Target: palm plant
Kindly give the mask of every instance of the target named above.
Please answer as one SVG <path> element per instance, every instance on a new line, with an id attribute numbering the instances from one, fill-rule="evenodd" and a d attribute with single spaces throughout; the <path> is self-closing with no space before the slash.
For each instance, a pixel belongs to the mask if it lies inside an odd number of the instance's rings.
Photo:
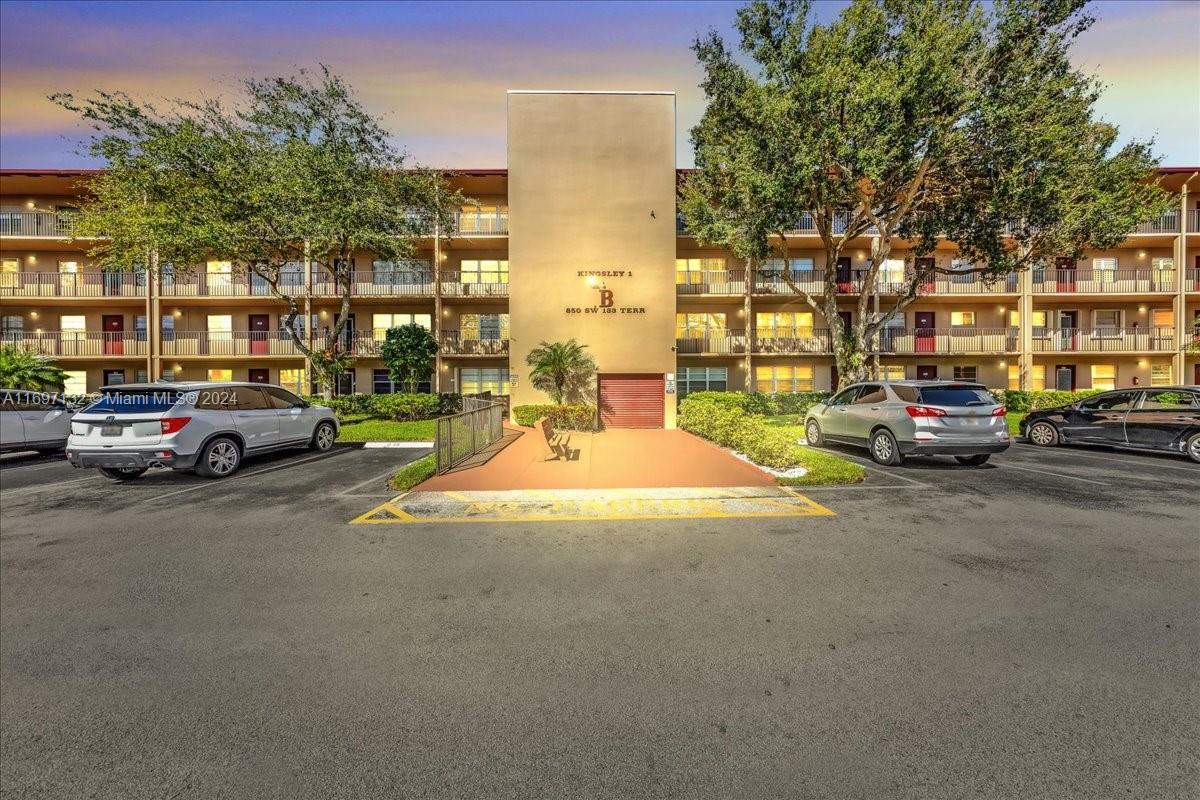
<path id="1" fill-rule="evenodd" d="M 573 338 L 565 342 L 543 342 L 527 354 L 526 363 L 533 368 L 530 373 L 531 385 L 549 394 L 554 403 L 561 405 L 567 399 L 581 393 L 589 380 L 596 372 L 595 362 L 585 350 L 587 346 L 579 344 Z"/>
<path id="2" fill-rule="evenodd" d="M 43 355 L 13 344 L 0 345 L 0 387 L 38 391 L 61 389 L 65 383 L 66 375 L 51 359 Z"/>

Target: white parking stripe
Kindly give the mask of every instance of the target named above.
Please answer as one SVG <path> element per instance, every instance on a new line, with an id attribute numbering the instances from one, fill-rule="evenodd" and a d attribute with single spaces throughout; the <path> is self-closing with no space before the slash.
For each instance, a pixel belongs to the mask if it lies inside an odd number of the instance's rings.
<path id="1" fill-rule="evenodd" d="M 403 465 L 398 466 L 394 466 L 386 472 L 362 482 L 338 493 L 339 496 L 351 495 L 356 490 L 362 487 L 378 482 L 395 474 Z M 388 492 L 387 495 L 389 496 L 395 492 Z M 368 495 L 372 497 L 377 495 Z"/>
<path id="2" fill-rule="evenodd" d="M 1080 458 L 1108 462 L 1113 462 L 1143 467 L 1151 467 L 1200 475 L 1200 467 L 1193 468 L 1177 464 L 1162 464 L 1159 459 L 1150 459 L 1140 460 L 1101 455 L 1092 453 L 1081 453 L 1076 450 L 1065 450 L 1060 453 L 1065 458 L 1069 452 L 1069 458 Z"/>
<path id="3" fill-rule="evenodd" d="M 301 464 L 321 459 L 325 459 L 337 454 L 337 450 L 332 453 L 328 452 L 298 460 L 275 465 L 261 469 L 243 473 L 235 473 L 227 479 L 242 479 L 288 468 Z M 206 481 L 172 492 L 157 495 L 144 499 L 143 503 L 159 500 L 202 489 L 216 486 L 219 483 Z"/>
<path id="4" fill-rule="evenodd" d="M 1000 465 L 1002 469 L 1011 469 L 1041 474 L 1087 483 L 1104 486 L 1111 485 L 1107 482 L 1101 481 L 1051 471 L 1019 466 L 1013 464 L 1009 462 L 1005 462 Z"/>

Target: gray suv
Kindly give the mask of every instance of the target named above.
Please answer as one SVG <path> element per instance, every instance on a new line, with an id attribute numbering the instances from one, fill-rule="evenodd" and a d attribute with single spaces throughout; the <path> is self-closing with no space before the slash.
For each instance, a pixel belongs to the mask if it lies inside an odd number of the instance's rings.
<path id="1" fill-rule="evenodd" d="M 281 387 L 254 383 L 201 383 L 128 384 L 105 387 L 99 399 L 73 416 L 65 455 L 75 467 L 96 468 L 114 481 L 140 477 L 150 466 L 193 471 L 205 477 L 222 478 L 234 473 L 246 456 L 287 448 L 305 446 L 322 451 L 331 449 L 338 434 L 338 423 L 332 409 L 311 404 Z"/>
<path id="2" fill-rule="evenodd" d="M 819 446 L 828 441 L 866 447 L 877 463 L 892 466 L 901 464 L 907 455 L 953 455 L 962 465 L 977 466 L 986 463 L 991 454 L 1005 451 L 1012 444 L 1006 421 L 1006 410 L 984 386 L 975 383 L 940 381 L 873 381 L 855 384 L 841 390 L 828 400 L 813 407 L 806 416 L 805 429 L 809 444 Z"/>

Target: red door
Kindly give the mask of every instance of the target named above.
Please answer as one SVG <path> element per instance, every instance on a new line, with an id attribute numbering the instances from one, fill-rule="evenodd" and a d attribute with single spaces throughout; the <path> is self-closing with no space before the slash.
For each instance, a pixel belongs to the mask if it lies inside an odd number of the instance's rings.
<path id="1" fill-rule="evenodd" d="M 1057 292 L 1074 292 L 1076 289 L 1076 263 L 1073 259 L 1067 258 L 1058 258 L 1055 260 L 1057 280 Z"/>
<path id="2" fill-rule="evenodd" d="M 264 355 L 268 353 L 269 347 L 269 315 L 255 314 L 249 316 L 250 354 L 255 355 Z"/>
<path id="3" fill-rule="evenodd" d="M 844 293 L 848 293 L 852 291 L 851 275 L 851 261 L 850 257 L 839 257 L 836 263 L 836 279 L 838 292 Z"/>
<path id="4" fill-rule="evenodd" d="M 664 376 L 660 374 L 601 374 L 599 378 L 599 404 L 601 424 L 607 428 L 662 428 L 664 424 L 664 405 L 665 391 Z"/>
<path id="5" fill-rule="evenodd" d="M 102 315 L 103 355 L 123 355 L 123 343 L 124 319 L 123 315 Z"/>
<path id="6" fill-rule="evenodd" d="M 916 368 L 916 376 L 918 380 L 937 380 L 937 365 L 918 365 Z"/>
<path id="7" fill-rule="evenodd" d="M 919 353 L 932 353 L 936 351 L 935 312 L 927 311 L 922 311 L 914 313 L 915 340 L 915 350 Z"/>
<path id="8" fill-rule="evenodd" d="M 261 368 L 248 369 L 248 378 L 250 382 L 260 383 L 265 384 L 270 383 L 269 376 L 269 370 Z"/>

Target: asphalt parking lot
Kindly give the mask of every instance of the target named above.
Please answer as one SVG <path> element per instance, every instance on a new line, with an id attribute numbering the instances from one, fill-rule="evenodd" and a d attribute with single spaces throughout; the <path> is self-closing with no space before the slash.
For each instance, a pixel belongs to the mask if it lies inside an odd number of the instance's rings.
<path id="1" fill-rule="evenodd" d="M 160 472 L 121 486 L 54 460 L 6 457 L 0 464 L 0 771 L 5 797 L 448 797 L 1175 798 L 1200 796 L 1200 466 L 1168 456 L 1018 445 L 982 469 L 963 469 L 949 460 L 911 460 L 899 470 L 870 467 L 866 485 L 802 490 L 832 516 L 509 522 L 490 524 L 353 525 L 349 522 L 390 497 L 385 476 L 421 451 L 338 449 L 329 454 L 289 453 L 249 462 L 239 476 L 222 482 Z"/>

